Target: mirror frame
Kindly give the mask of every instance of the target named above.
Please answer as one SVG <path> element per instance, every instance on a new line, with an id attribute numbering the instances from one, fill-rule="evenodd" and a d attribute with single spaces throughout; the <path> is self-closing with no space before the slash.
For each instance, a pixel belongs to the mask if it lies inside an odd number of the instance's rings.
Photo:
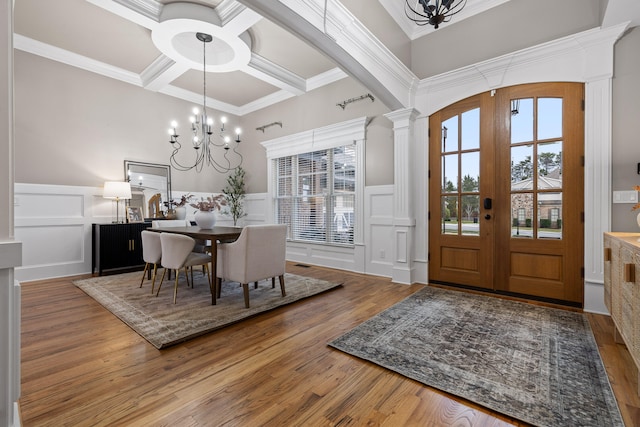
<path id="1" fill-rule="evenodd" d="M 171 200 L 172 196 L 171 191 L 171 168 L 169 165 L 150 163 L 127 160 L 124 160 L 124 177 L 126 182 L 131 182 L 129 172 L 131 166 L 138 166 L 148 168 L 155 168 L 161 170 L 166 173 L 167 183 L 166 192 L 167 196 L 167 200 L 162 200 L 162 202 L 166 202 Z M 164 176 L 164 172 L 163 174 L 158 174 L 158 176 Z M 134 189 L 135 185 L 132 185 L 132 189 Z"/>

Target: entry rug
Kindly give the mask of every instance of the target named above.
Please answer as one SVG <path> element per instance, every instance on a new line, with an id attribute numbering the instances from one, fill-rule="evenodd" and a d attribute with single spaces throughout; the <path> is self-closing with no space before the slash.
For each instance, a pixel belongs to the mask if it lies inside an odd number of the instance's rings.
<path id="1" fill-rule="evenodd" d="M 536 426 L 624 427 L 623 422 L 587 318 L 580 313 L 455 291 L 426 287 L 331 342 L 330 346 L 379 365 L 427 385 Z"/>
<path id="2" fill-rule="evenodd" d="M 273 309 L 341 286 L 341 284 L 290 274 L 285 274 L 286 297 L 282 297 L 278 279 L 273 289 L 270 280 L 260 281 L 257 289 L 250 283 L 250 308 L 245 309 L 242 288 L 237 282 L 223 282 L 222 293 L 215 306 L 211 304 L 211 295 L 206 275 L 194 271 L 194 288 L 187 288 L 183 272 L 180 277 L 177 299 L 177 304 L 173 303 L 174 281 L 165 279 L 158 297 L 151 294 L 151 281 L 145 280 L 142 288 L 139 287 L 142 271 L 139 272 L 97 277 L 72 282 L 119 318 L 158 349 L 162 349 Z"/>

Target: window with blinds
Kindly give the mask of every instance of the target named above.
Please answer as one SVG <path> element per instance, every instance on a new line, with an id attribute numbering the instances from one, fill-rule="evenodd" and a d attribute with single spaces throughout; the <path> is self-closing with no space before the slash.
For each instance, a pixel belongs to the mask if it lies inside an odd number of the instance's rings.
<path id="1" fill-rule="evenodd" d="M 276 168 L 276 221 L 281 224 L 288 224 L 289 240 L 351 245 L 354 241 L 354 219 L 356 178 L 356 145 L 348 145 L 275 159 Z"/>

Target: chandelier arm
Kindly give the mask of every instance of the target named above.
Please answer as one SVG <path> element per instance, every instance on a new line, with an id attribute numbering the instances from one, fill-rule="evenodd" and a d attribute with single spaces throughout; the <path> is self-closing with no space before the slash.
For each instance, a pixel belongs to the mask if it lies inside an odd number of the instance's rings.
<path id="1" fill-rule="evenodd" d="M 226 150 L 223 156 L 227 164 L 226 166 L 218 162 L 215 158 L 211 157 L 209 159 L 209 164 L 214 167 L 214 168 L 220 172 L 225 173 L 233 169 L 231 166 L 231 162 L 227 156 Z"/>
<path id="2" fill-rule="evenodd" d="M 462 0 L 449 9 L 446 14 L 447 17 L 450 17 L 462 11 L 462 10 L 466 4 L 466 0 Z"/>
<path id="3" fill-rule="evenodd" d="M 409 19 L 416 21 L 416 20 L 410 17 L 406 9 L 408 7 L 414 15 L 420 16 L 422 19 L 419 21 L 427 20 L 432 16 L 426 15 L 422 14 L 424 13 L 419 12 L 415 9 L 409 4 L 409 0 L 405 0 L 405 13 Z"/>

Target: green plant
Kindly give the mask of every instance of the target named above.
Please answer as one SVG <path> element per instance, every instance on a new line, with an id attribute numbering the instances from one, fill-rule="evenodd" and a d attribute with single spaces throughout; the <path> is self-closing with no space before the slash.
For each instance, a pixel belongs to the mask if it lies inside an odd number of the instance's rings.
<path id="1" fill-rule="evenodd" d="M 243 202 L 246 193 L 245 184 L 245 170 L 239 167 L 235 169 L 234 174 L 227 176 L 227 185 L 222 190 L 222 191 L 226 198 L 229 207 L 228 214 L 232 216 L 234 225 L 236 227 L 238 219 L 247 215 L 244 211 Z"/>

